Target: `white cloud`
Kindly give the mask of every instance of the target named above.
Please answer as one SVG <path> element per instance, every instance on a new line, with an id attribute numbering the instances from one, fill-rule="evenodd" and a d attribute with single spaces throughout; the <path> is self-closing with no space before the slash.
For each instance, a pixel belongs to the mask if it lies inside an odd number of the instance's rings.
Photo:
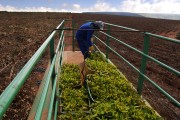
<path id="1" fill-rule="evenodd" d="M 0 3 L 0 11 L 27 11 L 36 12 L 34 11 L 41 12 L 47 12 L 45 11 L 54 12 L 94 12 L 110 11 L 113 12 L 126 12 L 145 13 L 169 13 L 180 14 L 180 0 L 123 0 L 122 2 L 118 2 L 118 0 L 117 1 L 117 6 L 113 5 L 109 3 L 105 2 L 105 0 L 97 0 L 97 2 L 87 8 L 83 8 L 80 4 L 68 4 L 66 3 L 62 4 L 60 8 L 56 8 L 56 9 L 48 7 L 31 7 L 19 8 L 12 6 L 2 6 Z"/>
<path id="2" fill-rule="evenodd" d="M 80 9 L 80 5 L 78 4 L 73 4 L 73 8 L 79 10 Z"/>
<path id="3" fill-rule="evenodd" d="M 4 11 L 15 12 L 71 12 L 71 10 L 63 9 L 65 8 L 57 9 L 58 8 L 54 9 L 47 7 L 29 7 L 19 8 L 7 5 L 8 6 L 2 6 L 0 3 L 0 11 Z"/>
<path id="4" fill-rule="evenodd" d="M 66 7 L 69 5 L 67 3 L 62 3 L 64 4 L 61 6 Z"/>
<path id="5" fill-rule="evenodd" d="M 15 7 L 7 5 L 8 6 L 2 6 L 0 3 L 0 11 L 11 11 L 15 10 Z"/>
<path id="6" fill-rule="evenodd" d="M 14 12 L 12 11 L 23 12 L 21 11 L 30 12 L 44 12 L 49 11 L 50 12 L 55 11 L 51 8 L 45 7 L 31 7 L 19 8 L 11 6 L 4 6 L 0 5 L 0 11 L 7 11 Z"/>
<path id="7" fill-rule="evenodd" d="M 87 8 L 83 8 L 79 5 L 78 4 L 74 4 L 72 8 L 71 6 L 71 11 L 74 12 L 96 12 L 111 11 L 117 11 L 117 8 L 116 8 L 105 2 L 103 1 L 105 0 L 98 0 L 95 4 Z"/>
<path id="8" fill-rule="evenodd" d="M 91 12 L 100 11 L 98 12 L 107 11 L 117 11 L 117 9 L 109 4 L 105 2 L 102 0 L 98 0 L 94 5 L 90 6 L 87 8 L 80 7 L 82 6 L 78 4 L 69 5 L 71 4 L 64 3 L 62 6 L 63 8 L 70 12 Z"/>
<path id="9" fill-rule="evenodd" d="M 180 14 L 180 0 L 153 0 L 149 1 L 145 0 L 124 0 L 120 6 L 119 8 L 120 8 L 119 10 L 121 11 L 128 12 L 145 13 L 167 13 Z"/>
<path id="10" fill-rule="evenodd" d="M 117 9 L 109 4 L 103 1 L 99 0 L 98 2 L 97 0 L 97 3 L 91 7 L 86 10 L 91 11 L 96 11 L 100 12 L 105 11 L 117 11 Z"/>

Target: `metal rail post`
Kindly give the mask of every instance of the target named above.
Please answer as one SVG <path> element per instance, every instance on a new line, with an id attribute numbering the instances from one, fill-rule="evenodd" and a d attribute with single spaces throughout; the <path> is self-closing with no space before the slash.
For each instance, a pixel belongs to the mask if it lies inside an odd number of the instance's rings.
<path id="1" fill-rule="evenodd" d="M 53 37 L 50 42 L 50 58 L 51 64 L 54 56 L 54 37 Z"/>
<path id="2" fill-rule="evenodd" d="M 73 28 L 72 33 L 72 47 L 73 51 L 75 51 L 75 47 L 74 43 L 75 45 L 74 40 L 74 20 L 72 18 L 72 30 Z"/>
<path id="3" fill-rule="evenodd" d="M 55 54 L 54 49 L 54 38 L 53 36 L 50 42 L 50 59 L 51 65 Z M 55 66 L 53 69 L 52 75 L 51 79 L 52 77 L 52 87 L 53 87 L 55 75 Z"/>
<path id="4" fill-rule="evenodd" d="M 108 62 L 109 56 L 109 49 L 110 48 L 106 47 L 106 58 Z M 111 37 L 107 36 L 106 41 L 107 46 L 111 45 L 110 44 L 110 38 Z M 110 36 L 110 25 L 108 25 L 108 32 L 107 32 Z"/>
<path id="5" fill-rule="evenodd" d="M 149 34 L 148 36 L 145 32 L 144 37 L 144 43 L 143 47 L 144 45 L 143 52 L 144 54 L 148 55 L 149 43 L 150 45 L 149 41 L 150 42 Z M 138 80 L 138 86 L 137 90 L 139 95 L 143 94 L 142 93 L 144 78 L 140 73 Z M 142 55 L 142 57 L 140 71 L 142 74 L 145 74 L 146 68 L 147 57 Z"/>
<path id="6" fill-rule="evenodd" d="M 58 39 L 60 39 L 62 31 L 62 30 L 59 30 L 59 34 Z M 64 28 L 62 25 L 62 29 Z"/>
<path id="7" fill-rule="evenodd" d="M 97 46 L 97 40 L 93 35 L 93 44 Z M 95 48 L 94 46 L 95 50 L 96 52 L 97 50 L 96 46 Z M 97 36 L 98 36 L 98 34 L 94 35 Z"/>

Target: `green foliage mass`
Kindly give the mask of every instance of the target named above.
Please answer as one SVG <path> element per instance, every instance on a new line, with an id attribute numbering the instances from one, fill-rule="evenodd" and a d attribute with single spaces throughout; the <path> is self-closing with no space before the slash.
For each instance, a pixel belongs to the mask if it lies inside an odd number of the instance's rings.
<path id="1" fill-rule="evenodd" d="M 80 118 L 84 116 L 85 116 L 84 111 L 88 110 L 88 106 L 87 101 L 88 99 L 86 95 L 85 94 L 85 90 L 83 87 L 80 89 L 78 89 L 77 90 L 76 85 L 79 85 L 80 78 L 80 74 L 79 67 L 76 65 L 69 64 L 65 64 L 62 69 L 63 69 L 60 75 L 60 90 L 61 94 L 60 96 L 61 100 L 60 105 L 62 108 L 63 112 L 65 112 L 64 114 L 60 115 L 60 118 L 63 120 L 73 119 Z"/>
<path id="2" fill-rule="evenodd" d="M 156 115 L 154 110 L 146 106 L 145 102 L 141 98 L 131 86 L 127 80 L 119 71 L 116 67 L 111 64 L 106 62 L 106 61 L 101 55 L 96 53 L 96 54 L 91 55 L 91 58 L 86 60 L 89 69 L 94 71 L 93 74 L 90 74 L 87 76 L 88 80 L 88 84 L 90 88 L 92 93 L 92 97 L 94 98 L 95 102 L 89 105 L 88 102 L 88 98 L 84 87 L 77 89 L 73 87 L 79 84 L 80 78 L 79 69 L 77 65 L 67 65 L 67 64 L 63 66 L 63 70 L 60 79 L 60 87 L 62 91 L 61 96 L 61 101 L 62 101 L 61 105 L 65 114 L 60 115 L 60 119 L 70 119 L 77 120 L 75 119 L 90 120 L 107 120 L 111 119 L 116 120 L 130 120 L 128 119 L 137 120 L 154 120 L 163 119 Z"/>

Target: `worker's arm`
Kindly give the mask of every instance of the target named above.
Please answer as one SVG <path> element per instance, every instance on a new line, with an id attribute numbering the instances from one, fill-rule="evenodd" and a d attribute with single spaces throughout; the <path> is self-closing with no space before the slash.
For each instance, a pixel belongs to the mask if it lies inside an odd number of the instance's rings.
<path id="1" fill-rule="evenodd" d="M 87 40 L 89 47 L 92 46 L 93 43 L 91 42 L 91 38 L 94 32 L 93 30 L 88 30 L 87 33 Z"/>

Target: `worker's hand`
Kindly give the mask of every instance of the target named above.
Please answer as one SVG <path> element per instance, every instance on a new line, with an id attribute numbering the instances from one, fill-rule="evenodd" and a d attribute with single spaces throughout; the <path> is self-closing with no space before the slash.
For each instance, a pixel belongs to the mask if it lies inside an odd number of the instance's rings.
<path id="1" fill-rule="evenodd" d="M 93 45 L 89 47 L 89 51 L 92 51 L 90 52 L 94 51 L 94 49 Z"/>
<path id="2" fill-rule="evenodd" d="M 94 42 L 94 38 L 92 36 L 91 40 L 92 44 Z"/>

